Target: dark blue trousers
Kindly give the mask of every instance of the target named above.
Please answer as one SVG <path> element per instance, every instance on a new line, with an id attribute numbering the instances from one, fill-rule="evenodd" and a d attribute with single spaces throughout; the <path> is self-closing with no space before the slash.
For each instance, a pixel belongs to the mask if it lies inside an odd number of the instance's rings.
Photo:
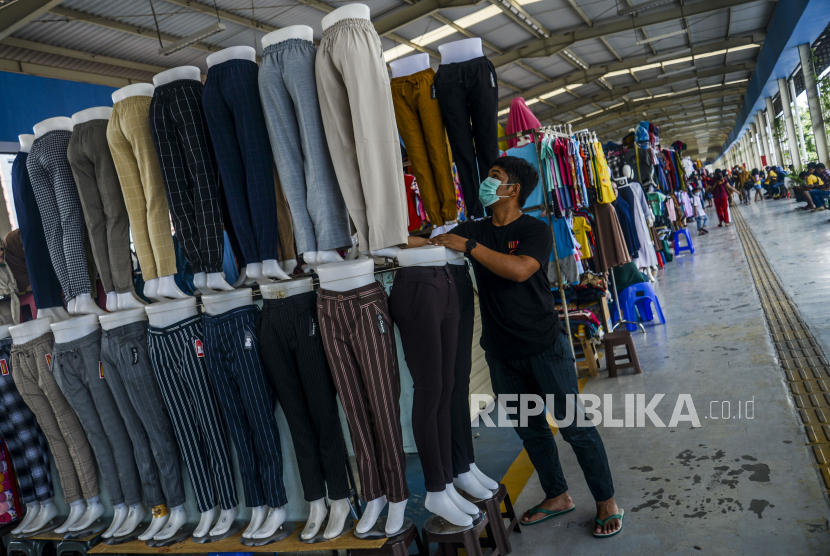
<path id="1" fill-rule="evenodd" d="M 274 161 L 259 94 L 257 63 L 236 59 L 210 67 L 204 88 L 202 101 L 211 138 L 214 145 L 221 178 L 235 234 L 241 248 L 246 264 L 278 259 L 278 236 L 274 174 Z"/>
<path id="2" fill-rule="evenodd" d="M 28 153 L 18 152 L 12 167 L 12 183 L 13 195 L 25 256 L 27 269 L 37 309 L 44 309 L 54 307 L 63 307 L 62 290 L 50 258 L 42 220 L 30 181 L 27 166 Z"/>

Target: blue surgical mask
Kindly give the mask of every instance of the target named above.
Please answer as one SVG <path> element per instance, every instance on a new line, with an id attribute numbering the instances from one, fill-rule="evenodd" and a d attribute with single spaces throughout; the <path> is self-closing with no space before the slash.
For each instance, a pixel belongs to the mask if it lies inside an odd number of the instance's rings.
<path id="1" fill-rule="evenodd" d="M 488 177 L 481 182 L 479 192 L 479 198 L 483 206 L 486 207 L 493 205 L 501 198 L 508 198 L 511 196 L 501 196 L 497 195 L 497 190 L 500 185 L 502 185 L 499 179 L 492 177 Z M 507 185 L 516 185 L 514 184 L 504 184 Z"/>

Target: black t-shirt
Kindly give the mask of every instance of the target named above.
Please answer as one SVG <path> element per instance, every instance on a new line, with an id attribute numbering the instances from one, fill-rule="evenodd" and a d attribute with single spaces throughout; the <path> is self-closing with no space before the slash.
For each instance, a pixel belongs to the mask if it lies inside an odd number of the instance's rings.
<path id="1" fill-rule="evenodd" d="M 475 274 L 479 293 L 482 323 L 481 347 L 487 352 L 504 359 L 519 359 L 536 355 L 552 345 L 561 331 L 561 327 L 547 275 L 547 266 L 552 250 L 553 237 L 550 228 L 540 220 L 528 215 L 523 215 L 509 225 L 499 227 L 492 224 L 492 218 L 462 223 L 450 232 L 465 238 L 474 239 L 481 245 L 503 254 L 530 256 L 540 262 L 540 268 L 526 281 L 519 283 L 498 276 L 470 257 Z"/>

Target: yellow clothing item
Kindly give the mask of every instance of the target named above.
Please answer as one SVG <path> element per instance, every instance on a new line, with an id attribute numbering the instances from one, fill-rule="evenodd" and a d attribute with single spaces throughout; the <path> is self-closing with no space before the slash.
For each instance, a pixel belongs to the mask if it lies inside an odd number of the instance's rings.
<path id="1" fill-rule="evenodd" d="M 509 147 L 508 141 L 501 141 L 498 143 L 500 151 L 507 151 Z M 500 138 L 506 136 L 506 132 L 501 124 L 497 124 L 498 130 L 498 137 Z"/>
<path id="2" fill-rule="evenodd" d="M 808 186 L 820 185 L 824 185 L 823 182 L 819 177 L 814 174 L 809 174 L 806 179 L 806 182 Z"/>
<path id="3" fill-rule="evenodd" d="M 593 146 L 595 166 L 597 170 L 597 177 L 599 181 L 599 186 L 601 190 L 602 203 L 609 203 L 614 201 L 617 197 L 612 185 L 610 175 L 610 171 L 607 163 L 600 142 L 595 142 Z"/>
<path id="4" fill-rule="evenodd" d="M 590 225 L 584 217 L 575 217 L 573 225 L 573 233 L 579 244 L 583 259 L 591 258 L 593 256 L 588 239 L 587 234 L 592 229 Z"/>

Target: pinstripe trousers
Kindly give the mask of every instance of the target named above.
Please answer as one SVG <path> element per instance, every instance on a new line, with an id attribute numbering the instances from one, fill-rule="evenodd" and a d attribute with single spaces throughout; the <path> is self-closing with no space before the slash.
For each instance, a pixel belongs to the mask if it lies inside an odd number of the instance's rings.
<path id="1" fill-rule="evenodd" d="M 124 503 L 132 505 L 141 501 L 140 484 L 131 441 L 122 417 L 104 377 L 100 350 L 101 342 L 101 329 L 74 341 L 54 344 L 52 372 L 56 382 L 80 420 L 96 458 L 99 469 L 107 487 L 113 505 Z"/>
<path id="2" fill-rule="evenodd" d="M 279 432 L 274 414 L 275 408 L 274 393 L 264 374 L 255 327 L 259 309 L 253 305 L 236 308 L 218 315 L 203 315 L 205 341 L 205 360 L 211 370 L 209 376 L 237 451 L 247 507 L 268 506 L 276 509 L 288 503 L 282 477 L 282 457 Z"/>
<path id="3" fill-rule="evenodd" d="M 0 433 L 9 450 L 16 474 L 22 500 L 27 504 L 52 498 L 51 470 L 46 439 L 29 407 L 25 403 L 17 389 L 11 371 L 10 351 L 12 339 L 2 339 L 0 343 Z"/>
<path id="4" fill-rule="evenodd" d="M 149 122 L 154 144 L 158 156 L 174 227 L 186 258 L 195 272 L 221 272 L 224 248 L 222 213 L 220 203 L 219 174 L 202 107 L 202 83 L 192 80 L 178 80 L 156 88 L 150 105 Z"/>
<path id="5" fill-rule="evenodd" d="M 166 503 L 171 507 L 179 506 L 185 502 L 185 498 L 181 470 L 181 459 L 169 415 L 163 401 L 162 394 L 152 369 L 147 348 L 147 323 L 136 322 L 109 330 L 102 330 L 101 355 L 105 380 L 111 391 L 131 438 L 146 504 L 151 507 Z"/>
<path id="6" fill-rule="evenodd" d="M 336 388 L 346 415 L 357 460 L 363 498 L 370 501 L 385 495 L 390 502 L 399 502 L 409 498 L 400 420 L 400 381 L 392 319 L 389 315 L 387 295 L 379 283 L 375 283 L 345 292 L 319 290 L 317 306 L 321 336 Z"/>
<path id="7" fill-rule="evenodd" d="M 33 412 L 45 436 L 55 462 L 66 502 L 70 504 L 83 498 L 87 499 L 99 495 L 98 475 L 92 451 L 77 416 L 59 388 L 52 373 L 52 352 L 54 340 L 54 335 L 50 332 L 31 341 L 21 344 L 12 345 L 11 352 L 12 373 L 14 381 L 22 398 Z"/>
<path id="8" fill-rule="evenodd" d="M 238 505 L 233 473 L 225 430 L 218 411 L 216 399 L 210 385 L 205 360 L 204 339 L 202 330 L 201 317 L 197 315 L 165 328 L 149 327 L 148 344 L 150 359 L 170 417 L 178 444 L 193 486 L 198 512 L 204 512 L 216 506 L 217 498 L 221 509 L 230 509 Z"/>
<path id="9" fill-rule="evenodd" d="M 264 308 L 257 322 L 257 328 L 264 367 L 286 416 L 295 450 L 305 499 L 310 502 L 325 497 L 327 493 L 330 500 L 347 498 L 350 493 L 347 475 L 346 451 L 340 422 L 335 390 L 323 348 L 316 312 L 316 292 L 308 292 L 278 300 L 264 300 Z"/>

